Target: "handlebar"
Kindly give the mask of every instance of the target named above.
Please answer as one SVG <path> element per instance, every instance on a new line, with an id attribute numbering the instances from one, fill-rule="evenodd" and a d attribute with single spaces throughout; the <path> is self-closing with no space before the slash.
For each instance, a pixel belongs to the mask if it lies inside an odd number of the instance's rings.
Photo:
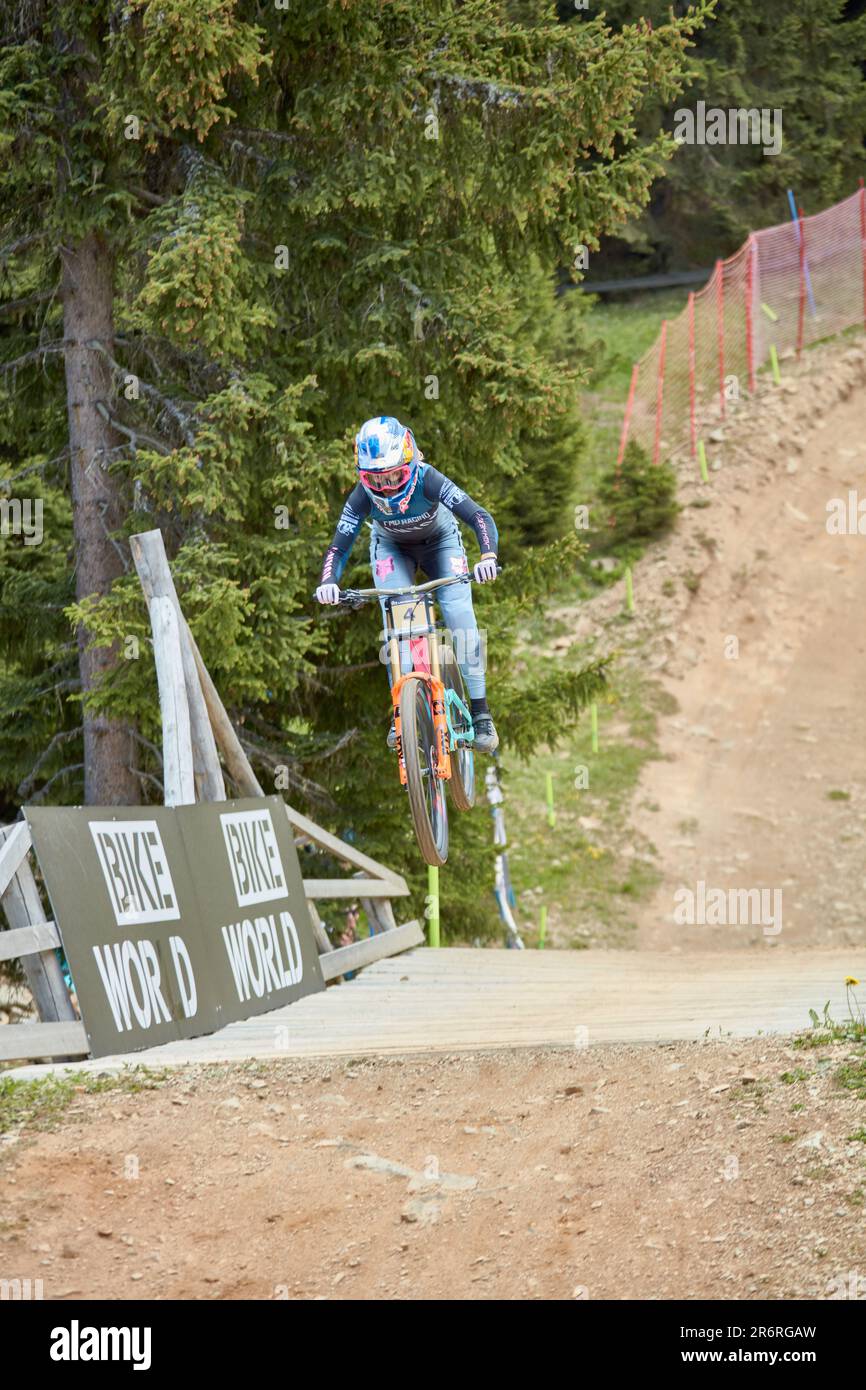
<path id="1" fill-rule="evenodd" d="M 403 588 L 376 588 L 340 590 L 340 599 L 350 603 L 377 600 L 383 597 L 414 597 L 456 583 L 473 583 L 471 574 L 456 576 L 450 576 Z"/>
<path id="2" fill-rule="evenodd" d="M 400 597 L 413 598 L 449 585 L 474 582 L 471 572 L 461 575 L 449 576 L 406 587 L 396 588 L 383 588 L 349 589 L 339 591 L 339 601 L 353 607 L 359 607 L 365 602 L 376 601 L 384 597 Z M 497 564 L 497 574 L 501 573 L 502 567 Z"/>

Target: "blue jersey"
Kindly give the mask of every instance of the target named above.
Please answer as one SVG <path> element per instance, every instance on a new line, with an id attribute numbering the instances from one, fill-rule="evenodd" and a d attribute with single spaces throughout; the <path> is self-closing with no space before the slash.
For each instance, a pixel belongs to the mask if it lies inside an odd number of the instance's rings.
<path id="1" fill-rule="evenodd" d="M 410 497 L 393 506 L 393 514 L 377 510 L 372 529 L 410 547 L 429 540 L 442 531 L 447 524 L 447 513 L 452 513 L 473 527 L 482 552 L 496 556 L 498 546 L 498 533 L 491 515 L 448 478 L 430 465 L 422 462 L 419 466 L 418 481 Z M 371 514 L 374 505 L 360 481 L 346 500 L 331 544 L 325 554 L 320 583 L 333 583 L 339 580 L 362 524 Z"/>

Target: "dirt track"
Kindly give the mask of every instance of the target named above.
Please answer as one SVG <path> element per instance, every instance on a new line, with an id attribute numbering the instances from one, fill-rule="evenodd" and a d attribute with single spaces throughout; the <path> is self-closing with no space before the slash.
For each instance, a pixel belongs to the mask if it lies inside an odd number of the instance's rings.
<path id="1" fill-rule="evenodd" d="M 862 888 L 866 877 L 866 699 L 866 535 L 830 535 L 826 530 L 828 500 L 864 490 L 866 390 L 862 349 L 850 350 L 831 365 L 765 399 L 759 411 L 724 432 L 725 483 L 708 511 L 691 512 L 692 524 L 715 542 L 697 594 L 676 633 L 666 682 L 681 710 L 665 724 L 662 750 L 671 760 L 649 766 L 642 783 L 642 800 L 659 805 L 658 813 L 642 812 L 638 824 L 661 850 L 666 881 L 640 915 L 639 946 L 718 947 L 732 938 L 729 929 L 704 926 L 685 934 L 670 921 L 670 896 L 675 885 L 696 882 L 782 888 L 785 910 L 781 943 L 838 945 L 863 942 Z M 824 414 L 821 404 L 841 386 L 852 393 Z"/>
<path id="2" fill-rule="evenodd" d="M 825 1298 L 866 1266 L 864 1143 L 853 1140 L 866 1106 L 834 1079 L 850 1048 L 846 1043 L 803 1053 L 778 1042 L 748 1042 L 443 1056 L 439 1059 L 240 1067 L 178 1073 L 152 1092 L 81 1096 L 61 1131 L 15 1143 L 1 1162 L 0 1273 L 43 1279 L 45 1298 L 474 1298 Z"/>
<path id="3" fill-rule="evenodd" d="M 862 534 L 827 534 L 827 504 L 833 499 L 866 501 L 866 348 L 833 343 L 783 365 L 783 387 L 761 380 L 757 398 L 740 404 L 721 428 L 708 431 L 709 485 L 701 484 L 696 464 L 686 455 L 678 461 L 682 514 L 672 535 L 651 547 L 634 573 L 636 616 L 624 630 L 622 583 L 572 612 L 575 639 L 594 635 L 660 682 L 676 707 L 660 724 L 662 760 L 645 765 L 631 811 L 637 853 L 662 872 L 655 896 L 634 905 L 638 949 L 715 950 L 736 946 L 864 946 L 862 890 L 866 876 L 866 563 L 866 514 Z M 773 938 L 750 924 L 681 926 L 674 922 L 675 893 L 702 880 L 708 887 L 778 889 L 782 893 L 783 931 Z"/>

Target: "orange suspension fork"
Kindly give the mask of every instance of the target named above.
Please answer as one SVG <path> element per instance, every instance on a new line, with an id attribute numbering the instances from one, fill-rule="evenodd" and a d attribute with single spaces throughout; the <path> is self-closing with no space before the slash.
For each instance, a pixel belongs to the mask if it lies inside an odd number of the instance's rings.
<path id="1" fill-rule="evenodd" d="M 429 673 L 415 671 L 399 676 L 392 688 L 392 695 L 398 755 L 400 782 L 405 786 L 407 779 L 403 752 L 401 722 L 399 708 L 400 694 L 405 683 L 410 680 L 426 682 L 430 687 L 435 743 L 435 775 L 442 780 L 451 780 L 451 765 L 444 685 L 442 681 Z"/>

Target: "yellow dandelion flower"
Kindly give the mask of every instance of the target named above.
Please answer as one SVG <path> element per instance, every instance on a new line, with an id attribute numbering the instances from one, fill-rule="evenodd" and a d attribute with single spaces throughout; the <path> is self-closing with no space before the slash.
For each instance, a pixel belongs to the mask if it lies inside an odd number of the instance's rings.
<path id="1" fill-rule="evenodd" d="M 856 978 L 852 976 L 847 976 L 845 982 L 847 987 L 860 985 L 860 981 Z"/>

